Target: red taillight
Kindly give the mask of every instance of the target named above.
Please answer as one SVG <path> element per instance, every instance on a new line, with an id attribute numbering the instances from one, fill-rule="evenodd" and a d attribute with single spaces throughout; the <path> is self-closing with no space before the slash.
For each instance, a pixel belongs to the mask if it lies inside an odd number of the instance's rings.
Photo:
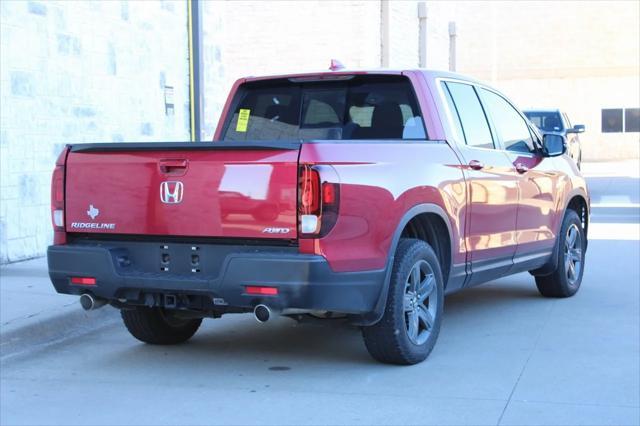
<path id="1" fill-rule="evenodd" d="M 52 204 L 56 207 L 64 207 L 64 178 L 65 166 L 56 166 L 53 173 L 52 182 Z"/>
<path id="2" fill-rule="evenodd" d="M 65 192 L 64 194 L 66 160 L 69 149 L 69 147 L 65 147 L 57 159 L 55 168 L 52 175 L 51 192 L 51 216 L 54 233 L 54 244 L 66 244 L 66 236 L 64 224 Z"/>
<path id="3" fill-rule="evenodd" d="M 96 285 L 96 279 L 92 277 L 71 277 L 71 282 L 72 284 L 81 285 Z"/>
<path id="4" fill-rule="evenodd" d="M 337 221 L 339 198 L 339 186 L 337 183 L 321 181 L 322 175 L 326 177 L 325 174 L 326 170 L 321 166 L 317 166 L 303 165 L 300 169 L 299 192 L 299 233 L 302 238 L 319 238 L 324 236 L 330 231 Z M 337 178 L 334 171 L 333 173 L 327 173 L 332 180 Z"/>
<path id="5" fill-rule="evenodd" d="M 323 205 L 326 204 L 334 204 L 336 200 L 336 188 L 335 184 L 324 182 L 322 185 L 322 201 Z"/>
<path id="6" fill-rule="evenodd" d="M 320 207 L 320 177 L 318 171 L 315 170 L 308 166 L 302 168 L 300 188 L 301 200 L 301 214 L 318 214 Z"/>
<path id="7" fill-rule="evenodd" d="M 275 287 L 252 286 L 246 286 L 245 289 L 246 294 L 257 295 L 278 295 L 278 289 Z"/>

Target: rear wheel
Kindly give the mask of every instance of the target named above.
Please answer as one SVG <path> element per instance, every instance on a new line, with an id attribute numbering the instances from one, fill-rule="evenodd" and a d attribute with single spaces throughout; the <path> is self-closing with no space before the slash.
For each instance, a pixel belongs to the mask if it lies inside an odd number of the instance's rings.
<path id="1" fill-rule="evenodd" d="M 422 240 L 412 239 L 401 239 L 396 252 L 384 316 L 374 325 L 363 328 L 364 342 L 371 356 L 380 362 L 405 365 L 415 364 L 424 360 L 432 350 L 438 337 L 441 321 L 443 305 L 443 280 L 438 259 L 432 248 Z"/>
<path id="2" fill-rule="evenodd" d="M 193 336 L 200 326 L 202 319 L 189 319 L 179 318 L 173 311 L 160 308 L 138 307 L 134 309 L 122 309 L 121 313 L 124 323 L 131 335 L 144 343 L 164 345 L 181 343 L 186 341 Z"/>
<path id="3" fill-rule="evenodd" d="M 546 297 L 569 297 L 574 295 L 578 290 L 581 284 L 584 268 L 586 237 L 578 214 L 572 210 L 568 210 L 565 216 L 559 237 L 559 255 L 556 269 L 549 275 L 535 277 L 537 287 L 540 293 Z"/>

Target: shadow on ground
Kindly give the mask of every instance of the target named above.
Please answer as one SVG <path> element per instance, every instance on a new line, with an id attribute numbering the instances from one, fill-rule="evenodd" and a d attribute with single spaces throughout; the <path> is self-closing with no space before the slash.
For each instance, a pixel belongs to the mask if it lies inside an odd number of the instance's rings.
<path id="1" fill-rule="evenodd" d="M 209 362 L 214 365 L 231 360 L 261 359 L 271 366 L 276 360 L 284 358 L 296 360 L 296 363 L 339 364 L 347 365 L 376 363 L 369 356 L 364 345 L 359 328 L 348 324 L 343 320 L 314 320 L 298 322 L 288 318 L 278 318 L 266 324 L 257 324 L 250 315 L 229 315 L 221 319 L 205 320 L 201 329 L 192 340 L 182 345 L 171 347 L 162 347 L 133 343 L 111 354 L 115 362 L 123 357 L 127 358 L 132 365 L 152 362 L 158 356 L 167 356 L 175 351 L 180 353 L 181 362 Z M 494 313 L 509 311 L 523 303 L 550 303 L 538 294 L 531 276 L 528 285 L 510 281 L 500 284 L 491 284 L 467 290 L 447 297 L 445 305 L 445 314 L 442 334 L 454 332 L 473 316 L 490 316 Z"/>

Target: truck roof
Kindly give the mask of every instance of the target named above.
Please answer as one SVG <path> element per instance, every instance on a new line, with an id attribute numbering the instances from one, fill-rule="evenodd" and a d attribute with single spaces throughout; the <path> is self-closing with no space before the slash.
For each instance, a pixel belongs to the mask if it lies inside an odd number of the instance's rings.
<path id="1" fill-rule="evenodd" d="M 397 69 L 387 68 L 371 68 L 369 69 L 342 69 L 334 71 L 328 70 L 324 70 L 305 72 L 256 76 L 248 76 L 238 79 L 245 81 L 257 81 L 270 79 L 287 78 L 325 78 L 346 75 L 386 74 L 397 75 L 401 75 L 410 72 L 416 72 L 421 73 L 428 78 L 453 78 L 477 83 L 481 83 L 474 79 L 464 75 L 447 71 L 418 68 Z"/>

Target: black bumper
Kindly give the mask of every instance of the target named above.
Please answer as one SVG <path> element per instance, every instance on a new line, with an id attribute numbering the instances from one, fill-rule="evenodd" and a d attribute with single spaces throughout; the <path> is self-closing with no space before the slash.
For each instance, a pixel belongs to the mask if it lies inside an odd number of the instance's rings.
<path id="1" fill-rule="evenodd" d="M 264 303 L 275 309 L 325 310 L 334 312 L 362 315 L 373 311 L 382 289 L 385 276 L 384 270 L 374 271 L 337 273 L 331 270 L 325 258 L 321 256 L 300 254 L 296 247 L 280 247 L 241 245 L 138 242 L 134 241 L 108 242 L 86 241 L 67 245 L 50 246 L 47 251 L 49 275 L 58 293 L 77 294 L 89 293 L 109 300 L 117 305 L 145 305 L 235 312 L 252 309 L 257 304 Z M 271 296 L 246 295 L 246 286 L 262 286 L 277 287 L 279 294 Z M 96 285 L 77 285 L 71 283 L 71 277 L 95 277 Z"/>

